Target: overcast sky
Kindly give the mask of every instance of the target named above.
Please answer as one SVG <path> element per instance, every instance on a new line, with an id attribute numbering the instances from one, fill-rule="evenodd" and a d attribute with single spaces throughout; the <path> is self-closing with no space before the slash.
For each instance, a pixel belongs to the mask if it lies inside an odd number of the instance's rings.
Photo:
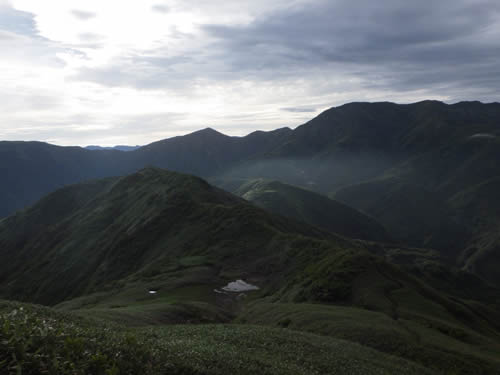
<path id="1" fill-rule="evenodd" d="M 230 135 L 243 135 L 257 129 L 268 130 L 284 126 L 295 127 L 330 107 L 353 101 L 393 101 L 403 103 L 432 99 L 454 102 L 463 100 L 500 101 L 500 0 L 494 0 L 209 0 L 0 0 L 0 140 L 40 140 L 63 145 L 87 145 L 144 144 L 167 137 L 183 134 L 209 126 Z"/>

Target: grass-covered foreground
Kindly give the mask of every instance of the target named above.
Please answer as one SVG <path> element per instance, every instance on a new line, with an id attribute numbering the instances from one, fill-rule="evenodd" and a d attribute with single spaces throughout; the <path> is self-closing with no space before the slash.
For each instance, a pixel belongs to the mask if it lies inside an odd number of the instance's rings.
<path id="1" fill-rule="evenodd" d="M 410 362 L 341 340 L 279 328 L 273 328 L 245 325 L 198 325 L 164 326 L 160 328 L 130 329 L 121 326 L 80 318 L 39 306 L 0 301 L 0 366 L 2 374 L 91 374 L 95 375 L 126 374 L 336 374 L 427 374 L 431 372 Z"/>
<path id="2" fill-rule="evenodd" d="M 394 319 L 384 313 L 345 306 L 309 304 L 268 303 L 258 300 L 247 305 L 236 320 L 243 323 L 286 327 L 291 330 L 303 331 L 349 341 L 420 364 L 439 373 L 450 374 L 500 374 L 500 345 L 494 333 L 489 337 L 449 320 L 444 320 L 420 313 L 403 311 L 398 319 Z"/>

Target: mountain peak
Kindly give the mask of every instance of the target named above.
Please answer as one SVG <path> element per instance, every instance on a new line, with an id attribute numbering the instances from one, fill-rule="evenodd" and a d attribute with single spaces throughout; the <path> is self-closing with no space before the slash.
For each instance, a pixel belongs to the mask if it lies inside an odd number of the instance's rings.
<path id="1" fill-rule="evenodd" d="M 193 132 L 187 135 L 193 135 L 212 136 L 219 136 L 228 137 L 228 136 L 212 128 L 208 127 L 205 128 L 194 132 Z"/>

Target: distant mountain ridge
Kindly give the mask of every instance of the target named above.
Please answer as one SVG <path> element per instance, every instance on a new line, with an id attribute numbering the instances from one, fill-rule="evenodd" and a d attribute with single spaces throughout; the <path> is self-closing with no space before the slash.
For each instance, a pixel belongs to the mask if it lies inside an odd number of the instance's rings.
<path id="1" fill-rule="evenodd" d="M 499 222 L 494 214 L 484 208 L 484 201 L 495 199 L 491 187 L 500 175 L 500 103 L 462 102 L 450 105 L 435 101 L 401 105 L 392 103 L 351 103 L 330 109 L 293 130 L 286 128 L 268 132 L 255 132 L 243 137 L 230 137 L 209 128 L 183 136 L 171 138 L 150 144 L 130 152 L 111 150 L 94 151 L 71 147 L 59 147 L 37 142 L 0 142 L 0 169 L 2 176 L 0 187 L 0 218 L 33 203 L 42 196 L 64 185 L 90 179 L 128 174 L 149 165 L 194 174 L 234 191 L 246 182 L 258 178 L 272 179 L 323 193 L 369 215 L 381 223 L 393 238 L 410 246 L 435 248 L 445 255 L 450 263 L 470 269 L 491 282 L 500 283 L 494 269 L 500 265 L 499 250 L 494 228 Z M 475 188 L 488 196 L 482 197 L 471 193 Z M 493 222 L 486 226 L 482 224 L 483 215 Z"/>
<path id="2" fill-rule="evenodd" d="M 382 226 L 373 219 L 362 213 L 348 206 L 320 194 L 276 181 L 258 179 L 249 181 L 238 188 L 236 194 L 260 207 L 287 217 L 293 218 L 329 231 L 353 238 L 386 242 L 392 241 L 390 236 Z"/>
<path id="3" fill-rule="evenodd" d="M 137 146 L 118 145 L 110 147 L 104 147 L 96 145 L 89 145 L 85 147 L 85 149 L 92 150 L 115 150 L 122 151 L 126 152 L 133 151 L 141 147 L 142 146 L 136 145 Z"/>
<path id="4" fill-rule="evenodd" d="M 158 141 L 129 152 L 123 152 L 116 150 L 91 150 L 78 147 L 63 147 L 40 142 L 18 142 L 0 141 L 0 170 L 3 174 L 3 182 L 0 186 L 0 217 L 4 217 L 15 211 L 35 202 L 44 195 L 62 186 L 83 181 L 88 179 L 122 175 L 136 171 L 146 166 L 155 166 L 183 172 L 191 173 L 206 177 L 220 173 L 243 160 L 272 149 L 291 129 L 285 128 L 269 132 L 256 131 L 244 137 L 230 137 L 208 128 L 190 134 Z"/>

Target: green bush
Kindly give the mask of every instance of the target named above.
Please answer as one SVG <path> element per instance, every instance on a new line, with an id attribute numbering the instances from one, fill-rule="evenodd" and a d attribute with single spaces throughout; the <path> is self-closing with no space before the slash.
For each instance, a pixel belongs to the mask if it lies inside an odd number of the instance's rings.
<path id="1" fill-rule="evenodd" d="M 159 352 L 152 349 L 151 340 L 146 334 L 141 335 L 117 329 L 113 326 L 99 323 L 95 326 L 88 320 L 75 321 L 75 317 L 67 318 L 60 314 L 54 314 L 41 307 L 29 307 L 12 304 L 12 307 L 0 315 L 0 368 L 7 369 L 8 374 L 52 374 L 56 375 L 75 374 L 110 375 L 123 374 L 144 374 L 159 373 L 167 364 L 161 357 Z"/>

